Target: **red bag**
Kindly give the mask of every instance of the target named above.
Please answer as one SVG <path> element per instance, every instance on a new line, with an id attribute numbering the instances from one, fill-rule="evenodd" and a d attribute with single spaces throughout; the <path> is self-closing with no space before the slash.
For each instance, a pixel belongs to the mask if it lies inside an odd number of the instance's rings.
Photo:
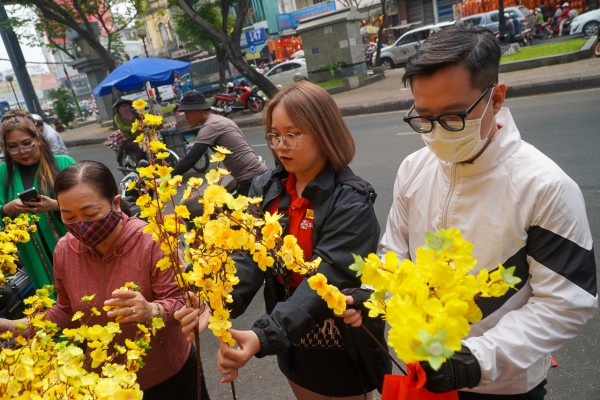
<path id="1" fill-rule="evenodd" d="M 381 400 L 458 400 L 458 395 L 457 391 L 448 392 L 439 394 L 430 392 L 423 387 L 426 380 L 426 376 L 425 372 L 419 363 L 415 362 L 406 365 L 407 369 L 407 376 L 393 375 L 385 375 Z"/>

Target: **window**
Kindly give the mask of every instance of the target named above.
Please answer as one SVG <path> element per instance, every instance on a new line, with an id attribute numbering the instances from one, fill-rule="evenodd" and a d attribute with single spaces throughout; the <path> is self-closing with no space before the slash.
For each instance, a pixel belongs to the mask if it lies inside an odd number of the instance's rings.
<path id="1" fill-rule="evenodd" d="M 268 73 L 268 76 L 272 76 L 280 73 L 283 72 L 283 66 L 277 66 Z"/>
<path id="2" fill-rule="evenodd" d="M 481 16 L 478 16 L 470 18 L 465 18 L 464 21 L 469 25 L 476 26 L 481 24 L 481 20 L 482 18 Z"/>

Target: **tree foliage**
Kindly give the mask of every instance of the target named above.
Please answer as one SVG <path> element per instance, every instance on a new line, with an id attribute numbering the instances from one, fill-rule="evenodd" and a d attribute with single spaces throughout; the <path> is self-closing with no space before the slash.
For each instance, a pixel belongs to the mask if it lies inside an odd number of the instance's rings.
<path id="1" fill-rule="evenodd" d="M 240 41 L 243 25 L 252 0 L 221 0 L 220 4 L 221 22 L 220 26 L 212 23 L 203 16 L 195 3 L 191 0 L 176 0 L 176 2 L 187 16 L 198 26 L 202 29 L 212 38 L 214 43 L 219 43 L 222 47 L 225 58 L 233 64 L 239 72 L 265 92 L 270 98 L 277 92 L 277 88 L 264 76 L 248 65 L 241 50 Z M 234 13 L 233 26 L 230 26 L 229 20 Z"/>
<path id="2" fill-rule="evenodd" d="M 119 60 L 123 59 L 123 47 L 120 41 L 120 32 L 133 24 L 142 9 L 142 0 L 65 0 L 61 1 L 53 0 L 8 0 L 3 3 L 19 5 L 33 11 L 28 18 L 11 18 L 11 25 L 19 35 L 27 40 L 32 44 L 41 36 L 47 38 L 51 48 L 60 49 L 74 59 L 78 58 L 77 47 L 71 42 L 66 41 L 68 31 L 76 32 L 81 40 L 85 41 L 93 53 L 99 57 L 105 70 L 109 72 L 115 69 Z M 34 26 L 40 36 L 27 34 L 24 30 L 26 26 Z M 100 37 L 94 31 L 93 22 L 98 22 L 100 30 Z"/>
<path id="3" fill-rule="evenodd" d="M 220 87 L 224 89 L 226 77 L 226 59 L 224 49 L 220 42 L 201 28 L 181 9 L 177 8 L 173 15 L 175 23 L 175 31 L 181 40 L 186 43 L 188 48 L 200 48 L 208 52 L 216 55 L 219 67 Z M 219 27 L 223 26 L 220 6 L 215 3 L 206 3 L 201 1 L 197 1 L 194 8 L 198 13 L 212 25 Z M 235 21 L 230 17 L 226 26 L 231 26 Z M 170 0 L 169 5 L 176 5 L 176 0 Z"/>
<path id="4" fill-rule="evenodd" d="M 70 101 L 71 97 L 67 89 L 61 88 L 49 90 L 49 97 L 53 102 L 53 110 L 57 115 L 60 121 L 65 125 L 74 120 L 75 114 L 74 108 Z"/>

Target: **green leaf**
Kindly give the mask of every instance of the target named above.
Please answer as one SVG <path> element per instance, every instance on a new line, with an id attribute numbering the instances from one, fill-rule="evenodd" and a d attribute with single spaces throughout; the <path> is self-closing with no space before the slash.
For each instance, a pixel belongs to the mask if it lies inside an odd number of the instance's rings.
<path id="1" fill-rule="evenodd" d="M 352 255 L 354 259 L 354 263 L 349 266 L 350 271 L 351 270 L 356 271 L 357 275 L 357 277 L 360 277 L 363 273 L 363 272 L 365 265 L 364 259 L 360 256 L 355 254 L 352 254 Z"/>

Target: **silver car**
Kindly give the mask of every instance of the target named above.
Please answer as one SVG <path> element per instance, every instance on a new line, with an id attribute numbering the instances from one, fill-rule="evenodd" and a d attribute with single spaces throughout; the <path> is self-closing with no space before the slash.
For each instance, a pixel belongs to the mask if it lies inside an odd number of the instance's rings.
<path id="1" fill-rule="evenodd" d="M 265 75 L 275 86 L 285 86 L 294 82 L 294 78 L 299 74 L 303 78 L 307 78 L 308 74 L 305 59 L 294 59 L 278 64 L 268 71 Z"/>
<path id="2" fill-rule="evenodd" d="M 462 18 L 460 20 L 467 24 L 484 27 L 495 33 L 498 33 L 499 27 L 499 14 L 498 10 L 494 10 L 488 12 L 470 15 Z M 533 15 L 527 7 L 521 6 L 504 7 L 504 12 L 512 15 L 516 15 L 521 25 L 521 30 L 533 27 Z"/>
<path id="3" fill-rule="evenodd" d="M 385 70 L 388 70 L 396 67 L 403 66 L 407 62 L 409 57 L 416 53 L 417 47 L 433 33 L 438 31 L 445 27 L 453 24 L 455 22 L 443 22 L 438 24 L 425 26 L 413 29 L 405 33 L 391 45 L 381 48 L 380 66 Z M 372 56 L 374 61 L 376 59 L 377 51 Z"/>

